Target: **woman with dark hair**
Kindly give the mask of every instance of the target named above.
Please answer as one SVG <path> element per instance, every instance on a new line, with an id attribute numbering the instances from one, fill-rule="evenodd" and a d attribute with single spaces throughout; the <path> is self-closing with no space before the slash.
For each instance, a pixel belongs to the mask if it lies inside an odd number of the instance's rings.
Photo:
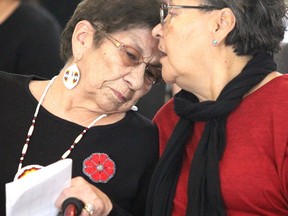
<path id="1" fill-rule="evenodd" d="M 16 173 L 16 179 L 28 172 L 39 167 L 32 164 L 46 166 L 61 159 L 72 158 L 73 164 L 71 186 L 64 190 L 59 197 L 56 204 L 60 211 L 63 201 L 70 197 L 74 197 L 85 203 L 81 215 L 113 215 L 126 214 L 141 215 L 145 214 L 145 204 L 148 184 L 155 164 L 158 159 L 158 131 L 151 121 L 137 112 L 135 105 L 139 99 L 149 91 L 154 83 L 161 81 L 161 68 L 159 64 L 160 53 L 157 47 L 159 41 L 152 37 L 151 30 L 158 22 L 159 18 L 158 3 L 153 0 L 83 0 L 78 6 L 63 32 L 61 40 L 61 55 L 66 64 L 59 74 L 50 80 L 46 80 L 33 76 L 23 76 L 1 72 L 0 77 L 0 121 L 3 126 L 0 130 L 0 164 L 2 164 L 0 183 L 0 215 L 5 215 L 5 184 L 13 180 Z"/>
<path id="2" fill-rule="evenodd" d="M 169 0 L 162 2 L 160 9 L 161 22 L 153 30 L 153 36 L 159 40 L 159 47 L 163 54 L 160 60 L 163 79 L 168 83 L 177 84 L 182 90 L 161 108 L 154 119 L 159 129 L 161 158 L 152 178 L 148 197 L 147 216 L 184 216 L 223 216 L 258 215 L 281 216 L 288 215 L 288 93 L 288 76 L 278 73 L 272 55 L 278 51 L 284 35 L 285 26 L 283 19 L 287 13 L 287 7 L 283 0 Z"/>

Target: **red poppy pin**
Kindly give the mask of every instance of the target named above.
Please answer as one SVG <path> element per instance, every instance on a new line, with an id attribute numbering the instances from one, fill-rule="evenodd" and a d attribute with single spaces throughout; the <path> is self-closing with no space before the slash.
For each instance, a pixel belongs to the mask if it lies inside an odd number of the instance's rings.
<path id="1" fill-rule="evenodd" d="M 91 181 L 95 182 L 96 183 L 106 183 L 115 175 L 116 169 L 114 161 L 106 154 L 104 153 L 93 153 L 92 155 L 87 158 L 83 161 L 83 173 L 89 177 Z"/>

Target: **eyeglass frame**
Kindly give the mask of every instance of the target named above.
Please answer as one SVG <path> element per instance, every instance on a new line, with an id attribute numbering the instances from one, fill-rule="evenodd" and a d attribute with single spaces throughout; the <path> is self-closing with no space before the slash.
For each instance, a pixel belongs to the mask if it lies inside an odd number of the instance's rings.
<path id="1" fill-rule="evenodd" d="M 123 43 L 122 43 L 115 38 L 108 34 L 108 33 L 101 29 L 96 25 L 93 26 L 99 31 L 103 33 L 107 39 L 113 43 L 116 47 L 116 48 L 122 52 L 125 52 L 126 47 L 130 47 L 129 48 L 134 50 L 135 52 L 139 54 L 140 58 L 138 62 L 139 63 L 138 65 L 142 64 L 143 62 L 146 66 L 145 65 L 145 72 L 144 77 L 148 79 L 149 84 L 153 85 L 153 84 L 157 85 L 161 83 L 162 81 L 162 77 L 161 72 L 162 68 L 160 65 L 156 65 L 150 64 L 144 61 L 144 57 L 142 55 L 137 49 Z M 153 67 L 160 70 L 158 76 L 155 74 L 149 71 L 149 67 Z M 148 78 L 147 72 L 149 72 L 151 73 L 153 77 L 153 81 L 151 83 L 149 80 L 149 76 Z M 136 66 L 135 64 L 134 66 Z"/>
<path id="2" fill-rule="evenodd" d="M 165 24 L 165 18 L 168 16 L 164 17 L 164 10 L 167 10 L 175 8 L 176 9 L 190 9 L 211 10 L 219 10 L 224 8 L 216 6 L 208 5 L 191 6 L 185 5 L 174 5 L 166 4 L 162 3 L 160 6 L 160 22 L 162 26 Z"/>

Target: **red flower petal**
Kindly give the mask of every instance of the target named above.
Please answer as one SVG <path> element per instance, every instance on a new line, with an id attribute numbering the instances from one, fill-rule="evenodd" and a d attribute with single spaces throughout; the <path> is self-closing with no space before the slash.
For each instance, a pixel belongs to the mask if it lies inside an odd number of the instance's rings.
<path id="1" fill-rule="evenodd" d="M 83 170 L 87 173 L 91 173 L 89 174 L 96 172 L 97 171 L 96 167 L 83 167 Z"/>
<path id="2" fill-rule="evenodd" d="M 89 177 L 93 182 L 100 183 L 105 183 L 109 181 L 115 174 L 116 170 L 114 160 L 110 159 L 108 155 L 104 153 L 94 153 L 83 161 L 83 173 Z"/>
<path id="3" fill-rule="evenodd" d="M 84 165 L 88 167 L 95 166 L 95 163 L 91 160 L 87 160 L 87 158 L 84 162 Z"/>
<path id="4" fill-rule="evenodd" d="M 109 175 L 107 173 L 103 172 L 96 172 L 90 176 L 94 179 L 96 179 L 100 182 L 107 182 L 105 181 L 109 180 Z"/>

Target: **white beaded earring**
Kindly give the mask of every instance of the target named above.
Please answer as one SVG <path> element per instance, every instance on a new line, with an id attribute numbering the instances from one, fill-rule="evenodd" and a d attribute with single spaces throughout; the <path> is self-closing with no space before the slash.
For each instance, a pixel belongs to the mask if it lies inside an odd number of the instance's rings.
<path id="1" fill-rule="evenodd" d="M 80 73 L 79 68 L 78 68 L 76 63 L 75 63 L 68 67 L 64 74 L 63 78 L 63 82 L 66 88 L 69 89 L 73 89 L 78 83 L 80 79 Z"/>
<path id="2" fill-rule="evenodd" d="M 212 42 L 213 45 L 217 45 L 218 43 L 218 41 L 214 39 Z"/>

